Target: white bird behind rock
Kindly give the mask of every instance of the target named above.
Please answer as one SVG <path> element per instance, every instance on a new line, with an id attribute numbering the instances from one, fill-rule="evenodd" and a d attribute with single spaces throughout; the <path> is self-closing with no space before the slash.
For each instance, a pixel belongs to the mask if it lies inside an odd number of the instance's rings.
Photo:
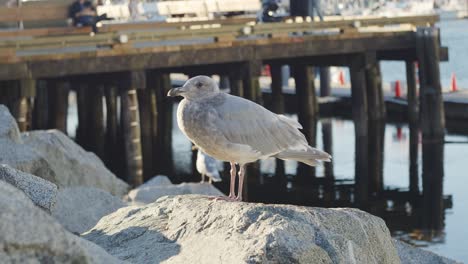
<path id="1" fill-rule="evenodd" d="M 212 157 L 206 154 L 200 150 L 198 150 L 197 153 L 196 167 L 197 171 L 201 174 L 201 178 L 202 176 L 201 182 L 204 182 L 206 175 L 209 179 L 209 183 L 222 181 L 218 168 L 218 162 Z"/>
<path id="2" fill-rule="evenodd" d="M 274 157 L 285 160 L 295 160 L 313 166 L 317 165 L 321 161 L 330 161 L 331 156 L 327 153 L 309 146 L 305 137 L 299 130 L 303 127 L 296 121 L 282 115 L 278 115 L 253 102 L 240 97 L 234 96 L 220 91 L 215 81 L 206 76 L 197 76 L 188 80 L 183 87 L 173 88 L 168 92 L 168 96 L 181 96 L 185 98 L 179 103 L 177 111 L 177 120 L 179 128 L 199 149 L 216 159 L 230 162 L 231 168 L 230 193 L 228 199 L 241 201 L 243 184 L 246 164 L 270 157 Z M 237 197 L 235 196 L 236 164 L 239 164 L 239 185 Z"/>

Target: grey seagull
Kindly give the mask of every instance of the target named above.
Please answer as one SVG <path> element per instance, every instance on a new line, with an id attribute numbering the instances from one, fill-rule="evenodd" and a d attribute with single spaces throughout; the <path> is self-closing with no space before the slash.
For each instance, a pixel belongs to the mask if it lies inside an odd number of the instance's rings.
<path id="1" fill-rule="evenodd" d="M 331 156 L 327 153 L 309 146 L 304 135 L 298 130 L 303 128 L 298 122 L 283 115 L 278 115 L 255 103 L 246 99 L 221 92 L 216 82 L 208 76 L 197 76 L 190 79 L 181 87 L 171 89 L 168 93 L 168 97 L 180 96 L 184 98 L 180 103 L 177 110 L 177 120 L 180 130 L 202 151 L 216 159 L 223 161 L 230 162 L 231 167 L 230 174 L 230 192 L 227 200 L 242 201 L 242 190 L 246 164 L 270 157 L 274 157 L 284 160 L 294 160 L 314 167 L 321 161 L 330 161 Z M 237 173 L 236 164 L 239 164 L 239 180 L 237 196 L 235 194 L 235 182 Z"/>

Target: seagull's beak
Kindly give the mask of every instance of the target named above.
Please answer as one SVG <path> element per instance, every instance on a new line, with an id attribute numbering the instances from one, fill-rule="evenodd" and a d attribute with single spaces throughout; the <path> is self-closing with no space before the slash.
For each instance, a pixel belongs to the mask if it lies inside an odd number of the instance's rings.
<path id="1" fill-rule="evenodd" d="M 171 97 L 175 97 L 176 96 L 181 95 L 181 93 L 185 92 L 185 88 L 183 87 L 176 87 L 178 88 L 173 88 L 168 91 L 167 96 Z"/>

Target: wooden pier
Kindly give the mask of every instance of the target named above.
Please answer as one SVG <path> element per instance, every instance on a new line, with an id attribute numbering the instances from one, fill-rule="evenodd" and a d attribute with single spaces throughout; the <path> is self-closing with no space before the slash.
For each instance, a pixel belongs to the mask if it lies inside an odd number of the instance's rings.
<path id="1" fill-rule="evenodd" d="M 408 78 L 409 98 L 408 115 L 411 120 L 419 119 L 425 141 L 442 141 L 445 124 L 440 82 L 439 61 L 448 59 L 447 49 L 440 46 L 440 32 L 435 26 L 438 16 L 424 16 L 385 18 L 358 17 L 320 22 L 313 22 L 292 18 L 277 23 L 257 24 L 250 18 L 171 23 L 108 24 L 103 26 L 98 34 L 90 36 L 82 31 L 58 33 L 54 31 L 31 29 L 0 32 L 0 103 L 7 105 L 17 119 L 21 130 L 56 128 L 66 132 L 67 122 L 68 94 L 72 91 L 77 94 L 78 124 L 76 139 L 82 146 L 100 156 L 113 171 L 136 186 L 157 173 L 168 173 L 172 165 L 171 135 L 172 121 L 172 101 L 166 99 L 165 94 L 171 86 L 170 73 L 183 73 L 190 76 L 201 74 L 216 75 L 229 80 L 231 93 L 262 103 L 259 79 L 262 65 L 272 65 L 273 112 L 284 113 L 284 101 L 281 89 L 281 66 L 290 65 L 296 82 L 298 115 L 306 136 L 313 145 L 315 138 L 314 119 L 318 118 L 318 101 L 314 91 L 312 66 L 342 66 L 350 68 L 352 92 L 352 115 L 355 125 L 356 142 L 361 142 L 357 152 L 356 173 L 365 179 L 368 174 L 366 163 L 369 157 L 366 145 L 377 143 L 369 140 L 370 121 L 383 121 L 386 115 L 379 65 L 380 60 L 397 60 L 406 62 Z M 414 61 L 419 63 L 420 96 L 418 101 L 416 93 Z"/>

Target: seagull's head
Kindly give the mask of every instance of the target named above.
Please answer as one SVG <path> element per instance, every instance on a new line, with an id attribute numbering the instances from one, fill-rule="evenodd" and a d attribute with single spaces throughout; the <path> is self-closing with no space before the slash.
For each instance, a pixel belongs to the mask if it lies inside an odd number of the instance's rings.
<path id="1" fill-rule="evenodd" d="M 211 78 L 207 76 L 195 76 L 187 81 L 182 87 L 173 88 L 168 92 L 167 96 L 175 97 L 176 96 L 182 96 L 189 99 L 200 98 L 214 94 L 220 92 L 217 83 Z"/>

